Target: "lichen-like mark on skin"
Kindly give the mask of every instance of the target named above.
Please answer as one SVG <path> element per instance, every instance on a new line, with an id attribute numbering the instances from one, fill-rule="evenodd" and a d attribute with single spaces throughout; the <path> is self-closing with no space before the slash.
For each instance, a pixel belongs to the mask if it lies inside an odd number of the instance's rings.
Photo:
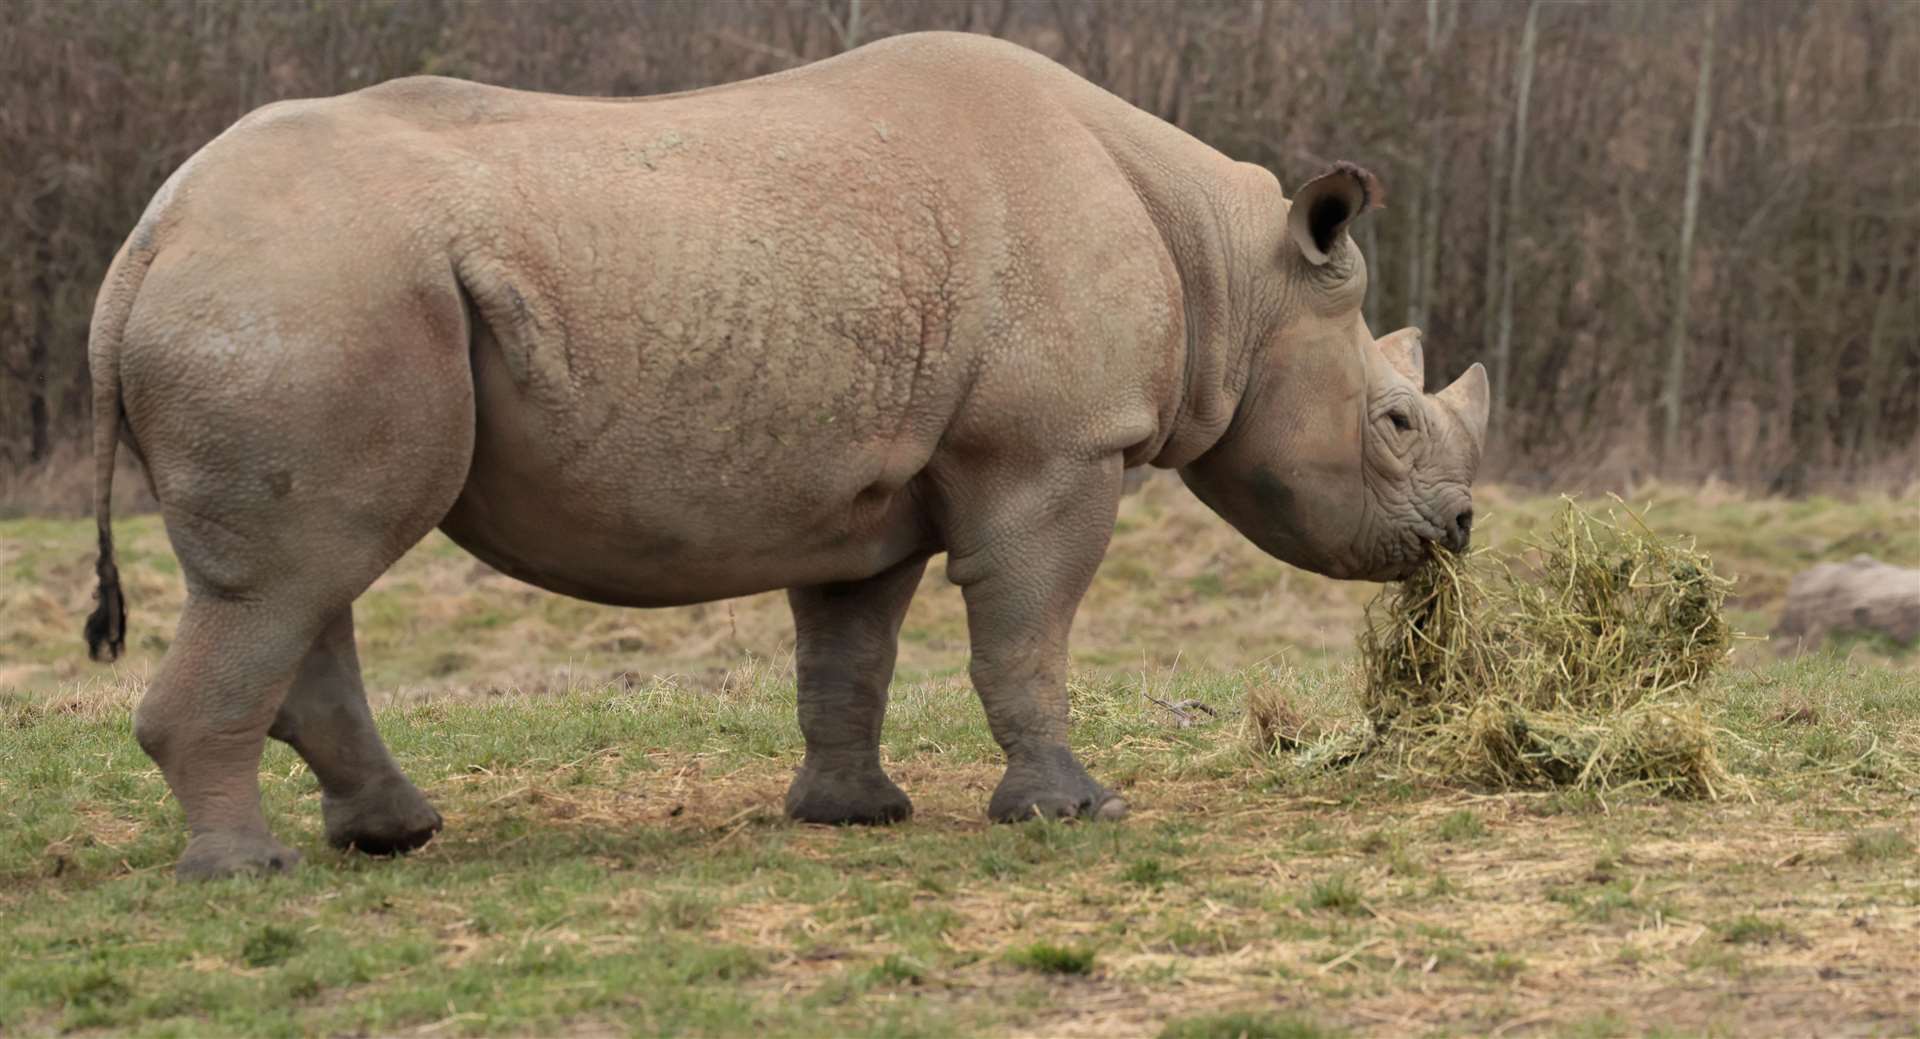
<path id="1" fill-rule="evenodd" d="M 1289 532 L 1297 529 L 1295 513 L 1294 494 L 1269 468 L 1263 466 L 1256 469 L 1252 479 L 1252 489 L 1255 500 L 1270 524 Z"/>
<path id="2" fill-rule="evenodd" d="M 516 286 L 508 282 L 505 286 L 505 291 L 513 311 L 513 321 L 518 326 L 527 327 L 537 329 L 538 324 L 526 300 Z"/>
<path id="3" fill-rule="evenodd" d="M 1250 488 L 1255 504 L 1264 520 L 1265 534 L 1271 543 L 1265 546 L 1269 552 L 1298 565 L 1312 567 L 1330 565 L 1332 561 L 1326 554 L 1314 548 L 1304 536 L 1294 493 L 1271 468 L 1260 466 L 1255 469 L 1250 479 Z"/>
<path id="4" fill-rule="evenodd" d="M 572 347 L 564 324 L 554 330 L 515 283 L 503 278 L 498 283 L 497 298 L 503 298 L 507 311 L 500 315 L 500 325 L 494 329 L 494 338 L 500 345 L 502 355 L 516 384 L 550 393 L 573 383 L 575 375 Z M 544 347 L 557 351 L 558 365 L 551 360 L 543 365 L 540 352 Z"/>
<path id="5" fill-rule="evenodd" d="M 290 473 L 285 470 L 275 470 L 264 477 L 264 481 L 272 497 L 276 499 L 283 499 L 290 494 L 293 481 Z"/>

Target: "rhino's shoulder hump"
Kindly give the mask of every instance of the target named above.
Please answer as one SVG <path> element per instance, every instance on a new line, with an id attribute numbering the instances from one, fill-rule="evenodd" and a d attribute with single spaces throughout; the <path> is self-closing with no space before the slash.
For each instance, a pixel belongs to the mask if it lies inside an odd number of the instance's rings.
<path id="1" fill-rule="evenodd" d="M 474 125 L 516 119 L 526 114 L 543 95 L 442 76 L 419 75 L 394 79 L 342 96 L 336 100 L 352 108 L 394 116 L 423 127 Z"/>
<path id="2" fill-rule="evenodd" d="M 274 140 L 340 138 L 365 140 L 375 125 L 428 129 L 507 119 L 524 112 L 529 96 L 517 91 L 439 76 L 413 76 L 388 81 L 356 91 L 335 96 L 275 101 L 250 111 L 230 127 L 220 138 L 239 143 L 256 144 Z"/>
<path id="3" fill-rule="evenodd" d="M 950 31 L 927 31 L 888 37 L 842 55 L 838 60 L 851 63 L 863 59 L 878 66 L 911 69 L 917 72 L 935 71 L 947 75 L 984 77 L 988 82 L 996 82 L 1010 70 L 1018 70 L 1046 79 L 1056 79 L 1062 84 L 1079 81 L 1079 77 L 1047 56 L 1017 44 L 987 35 Z"/>

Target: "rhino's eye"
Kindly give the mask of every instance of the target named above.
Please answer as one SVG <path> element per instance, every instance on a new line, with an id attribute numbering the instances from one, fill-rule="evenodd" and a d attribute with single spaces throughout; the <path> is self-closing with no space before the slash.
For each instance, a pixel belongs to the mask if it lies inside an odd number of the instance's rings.
<path id="1" fill-rule="evenodd" d="M 1397 430 L 1401 432 L 1407 432 L 1411 430 L 1412 426 L 1409 418 L 1404 411 L 1397 409 L 1388 411 L 1388 418 Z"/>

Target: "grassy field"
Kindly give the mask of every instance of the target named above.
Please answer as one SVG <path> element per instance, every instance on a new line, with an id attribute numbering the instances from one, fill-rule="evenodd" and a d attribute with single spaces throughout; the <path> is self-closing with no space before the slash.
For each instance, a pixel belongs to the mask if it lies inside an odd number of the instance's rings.
<path id="1" fill-rule="evenodd" d="M 917 802 L 914 822 L 878 831 L 793 826 L 778 814 L 798 754 L 784 606 L 776 596 L 652 614 L 602 609 L 528 591 L 484 570 L 436 536 L 362 600 L 363 654 L 394 752 L 447 816 L 447 832 L 411 858 L 375 861 L 324 847 L 315 784 L 292 752 L 275 745 L 262 768 L 270 819 L 308 859 L 293 877 L 181 886 L 169 870 L 184 841 L 177 807 L 130 737 L 127 709 L 170 634 L 179 582 L 153 517 L 119 523 L 132 609 L 131 655 L 119 668 L 87 666 L 75 635 L 90 587 L 90 523 L 20 520 L 0 526 L 0 1034 L 127 1032 L 173 1034 L 999 1034 L 1205 1037 L 1439 1034 L 1920 1034 L 1920 681 L 1913 658 L 1865 643 L 1785 662 L 1752 641 L 1701 699 L 1738 786 L 1717 802 L 1433 788 L 1369 768 L 1330 769 L 1252 752 L 1237 721 L 1249 690 L 1277 688 L 1324 728 L 1357 724 L 1349 646 L 1368 588 L 1321 581 L 1262 558 L 1171 483 L 1157 481 L 1125 503 L 1116 542 L 1076 630 L 1075 744 L 1096 774 L 1125 791 L 1136 813 L 1122 825 L 988 825 L 981 814 L 999 759 L 966 681 L 960 604 L 936 566 L 909 620 L 885 745 L 890 771 Z M 1775 503 L 1701 491 L 1653 491 L 1652 524 L 1693 535 L 1739 583 L 1735 625 L 1764 632 L 1795 569 L 1861 552 L 1920 566 L 1920 498 Z M 1544 522 L 1552 500 L 1482 494 L 1483 535 L 1507 541 Z M 1207 702 L 1221 718 L 1185 729 L 1145 695 Z"/>

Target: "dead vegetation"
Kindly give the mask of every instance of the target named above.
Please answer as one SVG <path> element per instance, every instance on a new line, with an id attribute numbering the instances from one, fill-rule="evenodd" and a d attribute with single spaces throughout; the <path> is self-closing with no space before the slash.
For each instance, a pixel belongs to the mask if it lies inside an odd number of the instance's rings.
<path id="1" fill-rule="evenodd" d="M 1358 233 L 1368 261 L 1370 326 L 1423 325 L 1435 378 L 1491 357 L 1505 394 L 1499 448 L 1508 478 L 1625 482 L 1649 471 L 1800 492 L 1852 478 L 1916 479 L 1920 349 L 1914 310 L 1915 92 L 1897 86 L 1920 59 L 1920 20 L 1898 0 L 1778 5 L 1596 4 L 1115 3 L 1091 0 L 769 0 L 674 3 L 622 0 L 313 3 L 306 0 L 171 0 L 119 5 L 12 0 L 0 25 L 0 195 L 11 202 L 0 243 L 0 508 L 86 510 L 86 488 L 61 452 L 87 430 L 86 336 L 95 292 L 110 259 L 167 175 L 241 114 L 274 100 L 337 94 L 397 76 L 432 72 L 533 90 L 630 96 L 688 89 L 780 71 L 892 33 L 936 29 L 991 33 L 1035 49 L 1238 159 L 1264 166 L 1291 188 L 1335 158 L 1357 159 L 1380 175 L 1394 202 Z M 1683 406 L 1690 436 L 1685 454 L 1651 459 L 1655 420 Z M 1676 269 L 1681 225 L 1692 227 L 1690 277 Z M 1690 171 L 1706 204 L 1680 218 Z M 1669 338 L 1684 315 L 1684 359 Z"/>
<path id="2" fill-rule="evenodd" d="M 1368 756 L 1387 756 L 1414 777 L 1505 787 L 1641 788 L 1677 796 L 1714 798 L 1730 781 L 1715 752 L 1714 735 L 1697 704 L 1698 689 L 1727 660 L 1731 634 L 1722 612 L 1732 581 L 1715 573 L 1711 559 L 1675 538 L 1659 536 L 1618 500 L 1613 508 L 1599 513 L 1566 499 L 1548 531 L 1507 550 L 1485 550 L 1463 557 L 1438 554 L 1416 576 L 1385 591 L 1370 605 L 1360 647 L 1365 666 L 1362 705 L 1371 728 Z"/>
<path id="3" fill-rule="evenodd" d="M 355 605 L 361 662 L 379 704 L 459 691 L 464 695 L 540 690 L 666 674 L 716 682 L 744 658 L 785 659 L 793 632 L 784 594 L 774 593 L 685 608 L 639 611 L 600 606 L 547 594 L 489 570 L 436 533 L 414 548 Z M 1181 667 L 1225 671 L 1280 657 L 1306 664 L 1351 653 L 1374 586 L 1319 578 L 1267 557 L 1164 474 L 1123 501 L 1111 546 L 1076 619 L 1072 645 L 1076 666 L 1100 672 Z M 1760 632 L 1773 626 L 1793 574 L 1813 563 L 1869 552 L 1896 565 L 1920 568 L 1920 488 L 1901 496 L 1865 493 L 1850 501 L 1755 498 L 1720 485 L 1645 488 L 1632 499 L 1654 527 L 1691 532 L 1722 574 L 1739 579 L 1724 606 L 1729 627 Z M 99 675 L 78 639 L 78 627 L 91 607 L 94 528 L 82 520 L 0 519 L 0 686 L 48 692 Z M 185 592 L 158 516 L 116 517 L 122 576 L 130 603 L 129 644 L 119 672 L 150 675 L 168 644 Z M 899 665 L 902 679 L 964 674 L 967 644 L 964 603 L 936 558 L 904 624 Z M 1508 550 L 1551 527 L 1557 499 L 1491 486 L 1476 489 L 1477 540 Z M 1767 643 L 1735 643 L 1736 664 L 1774 657 Z M 1846 648 L 1864 660 L 1888 657 L 1870 642 Z M 1907 654 L 1897 665 L 1920 666 L 1920 654 Z"/>

